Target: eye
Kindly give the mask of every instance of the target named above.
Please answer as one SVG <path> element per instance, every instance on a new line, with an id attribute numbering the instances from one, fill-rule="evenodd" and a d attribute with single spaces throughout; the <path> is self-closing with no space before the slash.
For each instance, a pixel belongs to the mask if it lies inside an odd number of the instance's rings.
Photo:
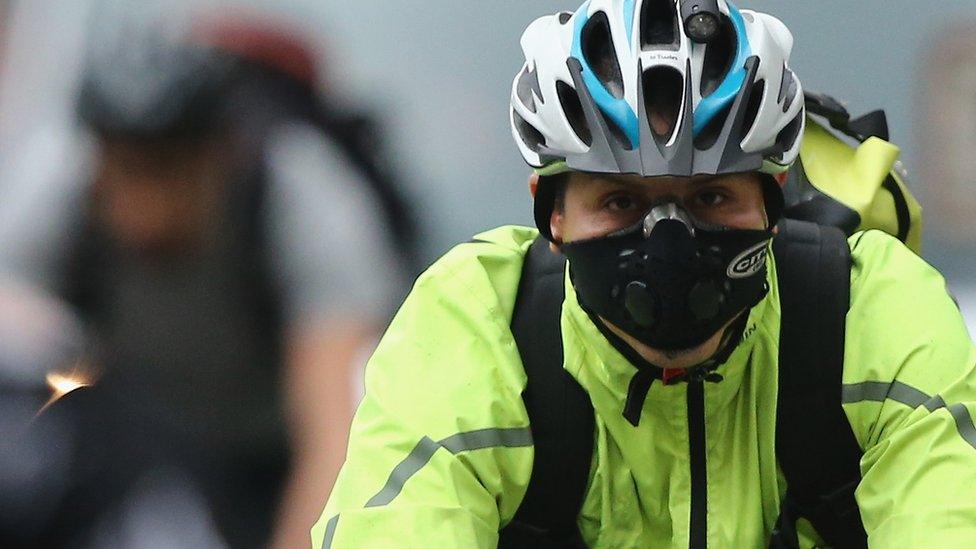
<path id="1" fill-rule="evenodd" d="M 611 196 L 604 201 L 604 208 L 613 211 L 632 211 L 637 205 L 637 201 L 632 196 L 625 194 L 617 194 Z"/>
<path id="2" fill-rule="evenodd" d="M 703 206 L 712 207 L 718 206 L 724 203 L 728 198 L 725 193 L 714 189 L 707 189 L 697 194 L 695 198 L 696 203 Z"/>

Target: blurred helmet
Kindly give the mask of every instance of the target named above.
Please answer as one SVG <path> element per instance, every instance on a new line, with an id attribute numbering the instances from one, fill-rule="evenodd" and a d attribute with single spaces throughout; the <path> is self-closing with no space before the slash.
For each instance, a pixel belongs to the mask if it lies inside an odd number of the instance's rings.
<path id="1" fill-rule="evenodd" d="M 111 49 L 94 52 L 83 80 L 77 111 L 83 123 L 99 134 L 129 137 L 195 137 L 224 128 L 227 123 L 244 123 L 244 130 L 254 130 L 276 114 L 282 105 L 300 105 L 307 111 L 313 109 L 318 73 L 315 51 L 296 30 L 281 23 L 239 15 L 203 18 L 185 39 L 176 40 L 149 33 Z"/>
<path id="2" fill-rule="evenodd" d="M 84 76 L 77 107 L 81 122 L 100 135 L 153 138 L 162 137 L 195 137 L 207 134 L 220 124 L 228 90 L 233 86 L 236 76 L 236 66 L 232 59 L 209 48 L 193 46 L 159 39 L 149 39 L 93 57 Z"/>
<path id="3" fill-rule="evenodd" d="M 574 13 L 562 13 L 540 18 L 530 25 L 520 40 L 527 61 L 513 82 L 510 113 L 513 135 L 526 162 L 545 175 L 571 170 L 605 173 L 627 173 L 645 176 L 683 176 L 745 172 L 782 173 L 797 157 L 805 119 L 802 87 L 788 65 L 794 38 L 782 22 L 770 15 L 739 9 L 726 0 L 588 0 Z"/>

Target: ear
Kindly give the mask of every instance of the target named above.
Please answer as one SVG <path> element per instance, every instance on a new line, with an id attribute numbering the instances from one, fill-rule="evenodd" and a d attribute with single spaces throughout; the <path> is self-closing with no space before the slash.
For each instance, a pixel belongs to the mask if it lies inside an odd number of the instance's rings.
<path id="1" fill-rule="evenodd" d="M 528 182 L 529 190 L 532 197 L 534 199 L 536 195 L 538 187 L 540 177 L 537 173 L 532 173 L 529 177 Z"/>
<path id="2" fill-rule="evenodd" d="M 563 241 L 563 233 L 565 218 L 564 212 L 557 208 L 551 213 L 550 220 L 550 229 L 553 239 L 550 243 L 550 248 L 555 252 L 559 252 Z"/>

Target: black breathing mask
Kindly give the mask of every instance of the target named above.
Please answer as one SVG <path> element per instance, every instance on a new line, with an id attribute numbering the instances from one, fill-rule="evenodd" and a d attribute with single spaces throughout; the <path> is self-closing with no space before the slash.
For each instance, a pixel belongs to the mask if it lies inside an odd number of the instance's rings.
<path id="1" fill-rule="evenodd" d="M 564 244 L 562 250 L 569 260 L 571 278 L 582 306 L 590 315 L 598 315 L 640 341 L 656 349 L 674 351 L 693 348 L 705 342 L 739 313 L 756 305 L 766 295 L 766 260 L 769 243 L 773 235 L 771 230 L 745 230 L 707 224 L 697 220 L 675 201 L 656 205 L 637 225 L 603 237 Z"/>

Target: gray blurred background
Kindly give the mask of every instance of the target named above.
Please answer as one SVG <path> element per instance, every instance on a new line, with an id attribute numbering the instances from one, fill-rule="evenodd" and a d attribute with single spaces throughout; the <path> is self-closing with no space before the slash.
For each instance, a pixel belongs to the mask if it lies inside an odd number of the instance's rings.
<path id="1" fill-rule="evenodd" d="M 575 9 L 576 1 L 517 0 L 396 2 L 390 1 L 256 0 L 232 2 L 225 0 L 117 0 L 109 3 L 86 0 L 13 0 L 7 39 L 10 47 L 0 81 L 0 164 L 29 152 L 44 141 L 43 129 L 65 123 L 84 49 L 127 26 L 160 17 L 178 26 L 190 8 L 242 5 L 295 15 L 313 28 L 333 77 L 354 100 L 378 108 L 389 124 L 395 163 L 408 173 L 413 195 L 423 206 L 424 254 L 429 260 L 478 231 L 503 223 L 530 223 L 530 205 L 525 182 L 527 172 L 510 140 L 506 111 L 511 79 L 522 60 L 517 40 L 530 19 L 555 11 Z M 964 214 L 976 207 L 972 190 L 976 172 L 968 168 L 969 158 L 926 147 L 933 94 L 956 89 L 949 101 L 961 109 L 954 128 L 945 129 L 964 151 L 966 143 L 976 143 L 976 85 L 976 53 L 956 72 L 958 82 L 929 82 L 926 77 L 938 63 L 947 62 L 946 44 L 972 40 L 966 21 L 976 21 L 976 0 L 943 0 L 937 3 L 900 0 L 853 2 L 846 0 L 741 0 L 739 6 L 772 12 L 785 21 L 796 36 L 793 65 L 807 87 L 843 98 L 855 115 L 881 107 L 887 110 L 894 141 L 902 146 L 914 190 L 926 210 L 926 257 L 945 271 L 972 324 L 976 322 L 972 225 Z M 0 174 L 0 188 L 9 192 L 21 183 Z M 955 170 L 934 164 L 959 163 Z M 941 210 L 956 207 L 954 217 Z M 945 176 L 966 179 L 945 182 Z"/>

